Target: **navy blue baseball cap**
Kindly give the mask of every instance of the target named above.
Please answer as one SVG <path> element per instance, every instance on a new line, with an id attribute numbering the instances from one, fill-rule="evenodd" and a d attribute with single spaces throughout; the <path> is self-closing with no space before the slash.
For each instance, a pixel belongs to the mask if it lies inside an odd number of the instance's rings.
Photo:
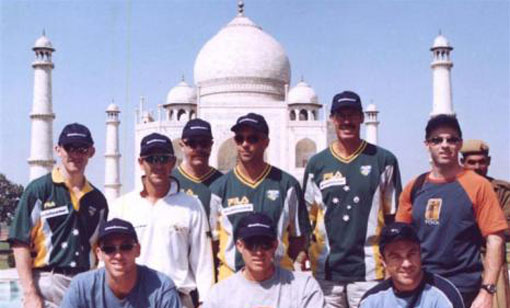
<path id="1" fill-rule="evenodd" d="M 129 237 L 138 242 L 137 234 L 132 224 L 130 222 L 120 219 L 116 218 L 109 221 L 102 223 L 99 230 L 98 241 L 99 242 L 103 241 L 106 238 L 112 235 L 125 235 Z"/>
<path id="2" fill-rule="evenodd" d="M 59 137 L 58 145 L 63 146 L 69 144 L 79 144 L 83 145 L 90 146 L 94 144 L 91 134 L 88 128 L 81 124 L 77 123 L 73 123 L 65 126 L 62 131 Z"/>
<path id="3" fill-rule="evenodd" d="M 213 138 L 210 124 L 206 121 L 196 118 L 198 119 L 193 119 L 187 122 L 184 128 L 183 129 L 181 139 L 185 139 L 195 137 L 203 137 L 212 139 Z"/>
<path id="4" fill-rule="evenodd" d="M 234 240 L 242 239 L 246 239 L 252 237 L 266 237 L 270 238 L 274 240 L 277 238 L 276 231 L 274 224 L 271 218 L 266 215 L 262 213 L 250 213 L 241 219 L 234 233 Z"/>
<path id="5" fill-rule="evenodd" d="M 269 134 L 269 128 L 267 123 L 264 117 L 261 115 L 254 113 L 249 113 L 246 115 L 242 116 L 238 118 L 235 125 L 231 127 L 231 131 L 236 132 L 242 128 L 243 127 L 250 127 L 259 132 L 263 133 L 267 135 Z"/>
<path id="6" fill-rule="evenodd" d="M 384 250 L 387 245 L 395 241 L 400 240 L 408 240 L 420 244 L 420 241 L 418 237 L 414 228 L 410 224 L 399 222 L 395 222 L 388 225 L 384 226 L 381 232 L 381 235 L 379 243 L 379 249 L 382 256 Z"/>
<path id="7" fill-rule="evenodd" d="M 351 91 L 345 91 L 335 95 L 333 98 L 331 108 L 331 114 L 333 114 L 342 108 L 351 108 L 356 109 L 362 112 L 362 106 L 360 97 L 355 93 Z"/>
<path id="8" fill-rule="evenodd" d="M 142 139 L 141 144 L 140 156 L 144 156 L 155 153 L 160 153 L 165 154 L 174 155 L 173 146 L 171 140 L 167 136 L 157 133 L 153 133 L 146 136 Z"/>

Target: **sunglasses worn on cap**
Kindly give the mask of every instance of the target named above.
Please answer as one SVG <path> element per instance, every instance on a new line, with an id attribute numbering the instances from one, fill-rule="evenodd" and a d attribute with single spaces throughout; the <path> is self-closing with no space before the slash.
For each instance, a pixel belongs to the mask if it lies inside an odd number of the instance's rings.
<path id="1" fill-rule="evenodd" d="M 146 156 L 142 157 L 143 160 L 150 164 L 157 164 L 155 163 L 165 164 L 169 162 L 175 156 L 169 155 L 148 155 L 150 156 Z"/>
<path id="2" fill-rule="evenodd" d="M 261 139 L 259 136 L 255 135 L 250 135 L 246 136 L 240 135 L 235 135 L 234 137 L 234 141 L 239 145 L 243 144 L 244 142 L 245 141 L 250 144 L 254 144 L 258 143 Z"/>
<path id="3" fill-rule="evenodd" d="M 266 251 L 267 251 L 273 248 L 273 241 L 270 239 L 245 239 L 247 240 L 243 240 L 245 245 L 248 250 L 252 251 L 256 251 L 259 249 Z"/>
<path id="4" fill-rule="evenodd" d="M 119 245 L 121 246 L 109 245 L 105 245 L 101 246 L 101 250 L 105 253 L 109 255 L 114 254 L 118 252 L 128 252 L 132 250 L 134 248 L 135 244 L 131 243 L 128 243 L 124 244 Z"/>
<path id="5" fill-rule="evenodd" d="M 461 140 L 460 138 L 456 137 L 447 137 L 449 138 L 444 137 L 436 136 L 438 137 L 433 137 L 428 139 L 428 142 L 434 144 L 432 145 L 437 145 L 441 144 L 445 141 L 450 145 L 454 145 L 460 142 Z"/>
<path id="6" fill-rule="evenodd" d="M 90 147 L 88 146 L 81 145 L 65 144 L 67 145 L 63 145 L 64 150 L 68 153 L 80 154 L 84 155 L 88 153 Z"/>
<path id="7" fill-rule="evenodd" d="M 187 146 L 193 149 L 195 149 L 198 147 L 205 148 L 209 148 L 212 144 L 212 140 L 202 139 L 189 139 L 187 140 L 183 140 L 183 143 Z"/>

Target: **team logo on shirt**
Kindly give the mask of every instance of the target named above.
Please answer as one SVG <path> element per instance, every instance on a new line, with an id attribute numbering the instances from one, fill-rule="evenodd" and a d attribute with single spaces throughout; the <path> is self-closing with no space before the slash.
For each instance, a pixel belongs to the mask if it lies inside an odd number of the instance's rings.
<path id="1" fill-rule="evenodd" d="M 440 198 L 432 198 L 427 201 L 427 205 L 425 211 L 425 223 L 431 225 L 437 225 L 439 224 L 439 220 L 442 204 L 442 199 Z"/>
<path id="2" fill-rule="evenodd" d="M 276 200 L 279 196 L 280 192 L 277 190 L 268 190 L 266 193 L 267 198 L 273 201 Z"/>
<path id="3" fill-rule="evenodd" d="M 346 178 L 342 175 L 340 171 L 336 171 L 338 172 L 323 173 L 323 178 L 319 185 L 320 189 L 322 190 L 329 187 L 334 186 L 341 186 L 346 184 Z"/>
<path id="4" fill-rule="evenodd" d="M 192 196 L 196 196 L 196 195 L 193 191 L 192 189 L 183 190 L 185 189 L 181 190 L 187 194 L 187 195 Z"/>
<path id="5" fill-rule="evenodd" d="M 90 216 L 93 216 L 96 212 L 97 210 L 98 209 L 92 206 L 89 206 L 88 211 Z"/>
<path id="6" fill-rule="evenodd" d="M 45 202 L 43 206 L 43 209 L 46 209 L 55 207 L 56 205 L 54 201 L 47 201 L 49 202 Z"/>
<path id="7" fill-rule="evenodd" d="M 240 197 L 242 198 L 236 197 L 227 199 L 227 207 L 223 208 L 222 210 L 222 214 L 226 216 L 227 216 L 243 212 L 252 212 L 254 207 L 252 203 L 250 203 L 250 201 L 246 196 Z"/>
<path id="8" fill-rule="evenodd" d="M 360 171 L 362 175 L 367 176 L 370 174 L 372 167 L 371 165 L 365 165 L 360 167 Z"/>

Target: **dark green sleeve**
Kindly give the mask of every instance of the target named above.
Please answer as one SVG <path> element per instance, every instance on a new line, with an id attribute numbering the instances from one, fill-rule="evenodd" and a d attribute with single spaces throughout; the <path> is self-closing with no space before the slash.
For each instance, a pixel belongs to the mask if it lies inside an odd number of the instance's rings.
<path id="1" fill-rule="evenodd" d="M 16 209 L 13 221 L 12 221 L 9 232 L 8 241 L 12 242 L 16 241 L 30 244 L 31 242 L 30 234 L 35 222 L 39 220 L 41 206 L 44 201 L 39 197 L 37 186 L 32 183 L 26 189 L 23 193 Z"/>

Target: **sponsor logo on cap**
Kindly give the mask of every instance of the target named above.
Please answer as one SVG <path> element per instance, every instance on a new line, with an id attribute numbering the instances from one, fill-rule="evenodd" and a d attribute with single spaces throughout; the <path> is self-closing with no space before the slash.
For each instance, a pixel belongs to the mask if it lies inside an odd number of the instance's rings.
<path id="1" fill-rule="evenodd" d="M 247 121 L 252 122 L 258 124 L 258 121 L 254 119 L 249 118 L 246 118 L 239 120 L 239 123 L 245 122 Z"/>
<path id="2" fill-rule="evenodd" d="M 67 137 L 72 137 L 76 136 L 83 137 L 87 137 L 87 135 L 86 134 L 78 133 L 69 133 L 68 132 Z"/>
<path id="3" fill-rule="evenodd" d="M 110 226 L 108 227 L 107 227 L 103 230 L 107 231 L 113 229 L 119 229 L 128 230 L 128 228 L 123 226 Z"/>
<path id="4" fill-rule="evenodd" d="M 352 102 L 356 102 L 356 99 L 350 98 L 340 98 L 336 101 L 340 103 L 341 102 L 345 101 Z"/>
<path id="5" fill-rule="evenodd" d="M 155 142 L 166 143 L 168 142 L 164 139 L 154 139 L 146 142 L 148 143 L 146 144 L 150 144 Z"/>
<path id="6" fill-rule="evenodd" d="M 196 129 L 204 130 L 208 130 L 208 129 L 207 127 L 199 126 L 190 126 L 189 128 L 193 130 Z"/>
<path id="7" fill-rule="evenodd" d="M 270 226 L 265 224 L 259 223 L 251 223 L 253 224 L 248 224 L 247 227 L 250 228 L 257 227 L 261 227 L 265 228 L 270 229 Z"/>

